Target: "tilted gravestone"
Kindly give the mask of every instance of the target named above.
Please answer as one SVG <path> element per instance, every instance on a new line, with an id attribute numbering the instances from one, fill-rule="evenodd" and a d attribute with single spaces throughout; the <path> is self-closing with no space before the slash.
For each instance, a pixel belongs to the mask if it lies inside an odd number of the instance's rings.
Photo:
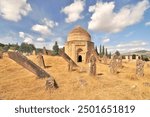
<path id="1" fill-rule="evenodd" d="M 71 59 L 72 62 L 72 64 L 74 67 L 78 67 L 78 65 L 65 53 L 59 49 L 59 52 L 58 52 L 60 56 L 62 56 L 69 64 Z"/>
<path id="2" fill-rule="evenodd" d="M 54 78 L 53 80 L 53 77 L 47 73 L 47 72 L 37 65 L 30 60 L 26 57 L 20 53 L 18 52 L 8 52 L 8 54 L 9 58 L 10 58 L 20 65 L 22 66 L 28 70 L 36 75 L 40 78 L 47 78 L 51 80 L 51 82 L 52 80 L 51 85 L 53 85 L 53 88 L 58 88 L 58 86 L 55 80 Z"/>

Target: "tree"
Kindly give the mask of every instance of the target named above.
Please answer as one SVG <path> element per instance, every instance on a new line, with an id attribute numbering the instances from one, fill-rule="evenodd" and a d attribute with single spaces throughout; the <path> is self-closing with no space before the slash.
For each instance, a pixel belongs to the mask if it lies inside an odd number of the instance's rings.
<path id="1" fill-rule="evenodd" d="M 101 57 L 102 51 L 102 49 L 100 44 L 100 50 L 99 54 Z"/>
<path id="2" fill-rule="evenodd" d="M 95 48 L 96 53 L 98 54 L 97 45 Z"/>
<path id="3" fill-rule="evenodd" d="M 22 43 L 19 49 L 19 51 L 27 53 L 25 52 L 29 53 L 32 53 L 34 49 L 35 50 L 36 50 L 35 46 L 32 44 Z"/>
<path id="4" fill-rule="evenodd" d="M 120 52 L 118 50 L 114 53 L 118 56 L 120 56 Z"/>
<path id="5" fill-rule="evenodd" d="M 53 47 L 53 53 L 54 55 L 58 55 L 59 49 L 59 45 L 58 47 L 57 41 L 55 41 L 55 45 Z"/>
<path id="6" fill-rule="evenodd" d="M 106 49 L 106 56 L 108 56 L 107 47 Z"/>
<path id="7" fill-rule="evenodd" d="M 105 48 L 103 44 L 103 50 L 102 55 L 106 54 L 105 53 Z"/>

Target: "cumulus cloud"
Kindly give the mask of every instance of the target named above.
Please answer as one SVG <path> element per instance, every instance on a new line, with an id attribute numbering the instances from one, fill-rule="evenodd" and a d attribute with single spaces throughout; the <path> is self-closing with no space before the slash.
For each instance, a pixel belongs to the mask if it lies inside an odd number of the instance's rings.
<path id="1" fill-rule="evenodd" d="M 40 42 L 44 42 L 46 40 L 44 38 L 40 37 L 36 39 L 38 40 L 36 41 Z"/>
<path id="2" fill-rule="evenodd" d="M 107 43 L 111 40 L 109 38 L 105 38 L 103 39 L 102 40 L 103 43 Z"/>
<path id="3" fill-rule="evenodd" d="M 146 26 L 150 26 L 150 22 L 146 22 L 145 25 Z"/>
<path id="4" fill-rule="evenodd" d="M 22 41 L 29 44 L 33 43 L 33 36 L 32 36 L 29 34 L 23 32 L 19 32 L 19 37 L 24 40 Z"/>
<path id="5" fill-rule="evenodd" d="M 54 34 L 52 33 L 52 29 L 56 26 L 58 26 L 58 23 L 51 20 L 49 20 L 46 18 L 45 17 L 42 21 L 42 24 L 36 24 L 32 26 L 32 30 L 41 34 L 45 36 L 50 35 Z"/>
<path id="6" fill-rule="evenodd" d="M 118 11 L 117 12 L 113 9 L 115 9 L 115 3 L 113 2 L 104 2 L 106 3 L 101 2 L 97 2 L 96 5 L 90 6 L 88 11 L 92 13 L 91 19 L 88 24 L 88 27 L 90 30 L 102 32 L 116 33 L 121 31 L 125 28 L 132 25 L 137 23 L 141 21 L 143 17 L 144 13 L 150 6 L 150 5 L 148 0 L 144 0 L 137 3 L 137 4 L 133 6 L 134 5 L 128 5 L 123 7 Z"/>
<path id="7" fill-rule="evenodd" d="M 147 50 L 148 49 L 149 51 L 150 47 L 149 49 L 149 43 L 148 43 L 144 41 L 139 40 L 135 41 L 132 41 L 124 43 L 121 43 L 115 46 L 110 46 L 109 45 L 108 50 L 114 52 L 117 50 L 119 50 L 121 52 L 128 52 L 140 50 Z"/>
<path id="8" fill-rule="evenodd" d="M 68 23 L 74 22 L 78 20 L 78 19 L 82 19 L 84 17 L 82 16 L 81 15 L 82 11 L 83 12 L 85 4 L 85 1 L 83 0 L 74 0 L 74 2 L 68 6 L 67 6 L 60 11 L 67 15 L 67 18 L 65 18 L 65 21 Z"/>
<path id="9" fill-rule="evenodd" d="M 25 43 L 32 44 L 33 42 L 33 40 L 31 38 L 27 37 L 26 37 L 23 42 Z"/>
<path id="10" fill-rule="evenodd" d="M 32 28 L 33 31 L 38 32 L 44 35 L 48 35 L 52 34 L 51 30 L 47 27 L 49 26 L 37 24 L 35 25 L 33 25 Z"/>
<path id="11" fill-rule="evenodd" d="M 19 36 L 20 38 L 24 38 L 25 37 L 25 33 L 23 32 L 19 32 Z"/>
<path id="12" fill-rule="evenodd" d="M 125 43 L 119 44 L 115 47 L 121 47 L 119 48 L 124 47 L 128 47 L 126 48 L 130 47 L 134 47 L 143 46 L 147 45 L 147 43 L 143 41 L 132 41 L 129 43 Z"/>
<path id="13" fill-rule="evenodd" d="M 17 22 L 17 21 L 21 20 L 22 16 L 27 16 L 28 14 L 32 9 L 29 3 L 27 3 L 27 0 L 0 0 L 0 16 L 5 19 L 8 20 Z"/>

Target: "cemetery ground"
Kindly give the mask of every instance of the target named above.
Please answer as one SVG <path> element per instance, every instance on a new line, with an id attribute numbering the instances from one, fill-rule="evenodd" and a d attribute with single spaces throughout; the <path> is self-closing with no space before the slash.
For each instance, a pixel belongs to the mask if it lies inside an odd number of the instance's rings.
<path id="1" fill-rule="evenodd" d="M 135 71 L 135 61 L 123 61 L 123 68 L 118 70 L 117 74 L 110 73 L 109 66 L 101 63 L 97 61 L 97 74 L 95 77 L 89 76 L 89 74 L 85 72 L 88 68 L 88 64 L 82 63 L 77 64 L 82 68 L 68 72 L 68 64 L 62 57 L 56 56 L 48 56 L 44 55 L 45 65 L 46 63 L 47 68 L 45 69 L 49 74 L 53 76 L 57 83 L 59 87 L 58 89 L 50 90 L 45 90 L 45 85 L 46 79 L 38 79 L 37 76 L 27 70 L 9 58 L 5 55 L 0 61 L 0 99 L 15 100 L 55 100 L 60 99 L 64 100 L 69 99 L 74 100 L 72 99 L 89 100 L 109 100 L 107 99 L 116 100 L 141 100 L 150 99 L 150 67 L 147 66 L 148 62 L 145 65 L 144 70 L 145 74 L 144 77 L 136 78 Z M 28 57 L 28 58 L 37 64 L 36 56 L 32 55 Z"/>

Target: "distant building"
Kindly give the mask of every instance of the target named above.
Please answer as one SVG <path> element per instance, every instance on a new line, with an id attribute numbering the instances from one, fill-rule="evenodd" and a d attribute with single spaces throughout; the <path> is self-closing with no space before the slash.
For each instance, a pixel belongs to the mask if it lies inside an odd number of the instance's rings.
<path id="1" fill-rule="evenodd" d="M 93 49 L 94 49 L 94 44 L 95 43 L 91 42 L 91 37 L 90 35 L 86 30 L 79 26 L 76 27 L 68 34 L 67 41 L 65 45 L 65 53 L 75 62 L 88 62 L 88 60 L 91 54 Z"/>

